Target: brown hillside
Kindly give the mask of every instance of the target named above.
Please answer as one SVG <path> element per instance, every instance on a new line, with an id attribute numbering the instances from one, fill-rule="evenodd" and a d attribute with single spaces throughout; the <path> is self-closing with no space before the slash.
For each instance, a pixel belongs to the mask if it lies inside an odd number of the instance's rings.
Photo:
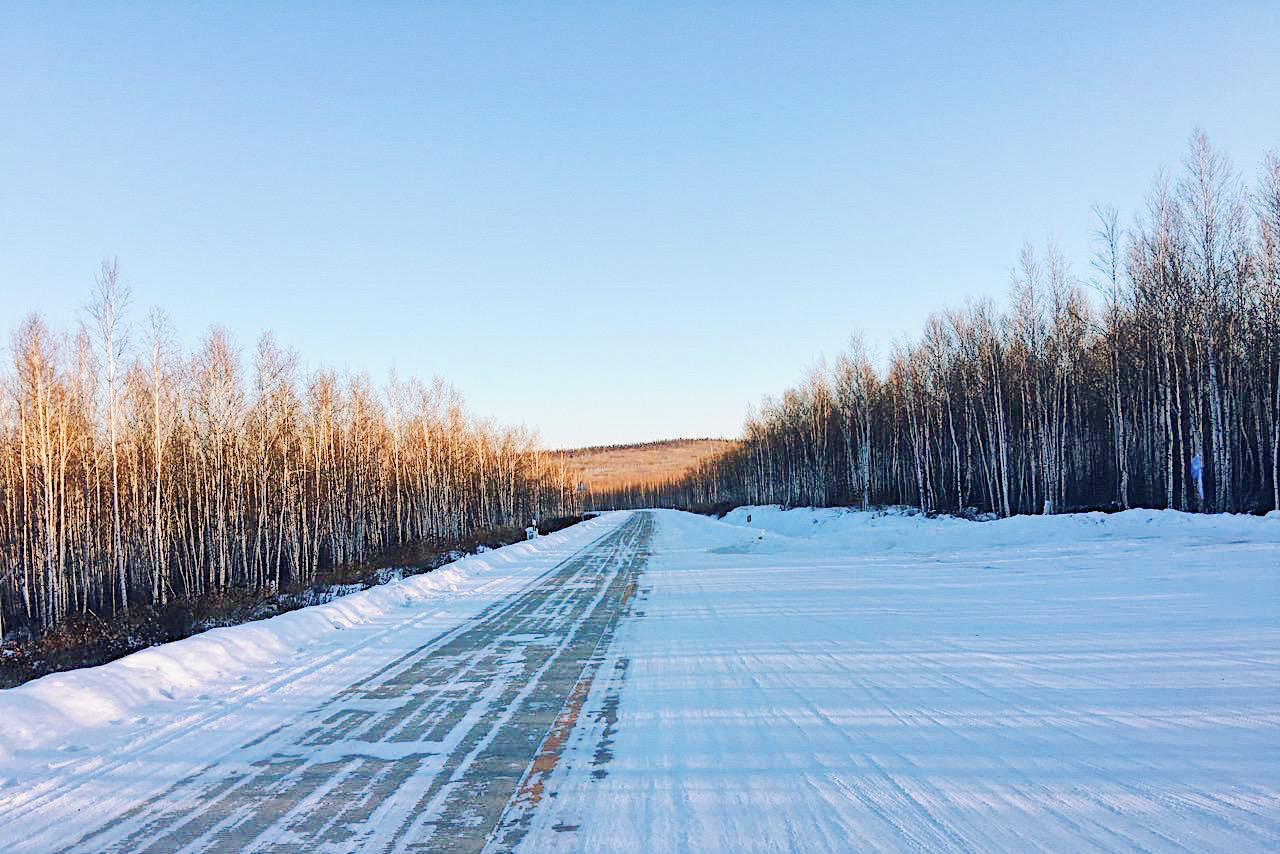
<path id="1" fill-rule="evenodd" d="M 675 478 L 691 469 L 700 461 L 727 451 L 738 444 L 735 440 L 713 439 L 680 439 L 639 444 L 589 447 L 556 452 L 587 488 L 593 491 L 604 491 L 632 483 L 657 481 Z"/>

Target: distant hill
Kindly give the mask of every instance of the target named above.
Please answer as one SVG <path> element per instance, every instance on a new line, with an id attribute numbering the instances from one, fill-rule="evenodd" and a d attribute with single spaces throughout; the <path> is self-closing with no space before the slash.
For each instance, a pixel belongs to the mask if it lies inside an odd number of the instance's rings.
<path id="1" fill-rule="evenodd" d="M 691 469 L 700 461 L 727 451 L 738 444 L 736 440 L 714 439 L 678 439 L 646 443 L 588 447 L 556 451 L 582 482 L 593 491 L 606 490 L 630 483 L 657 481 L 675 478 Z"/>

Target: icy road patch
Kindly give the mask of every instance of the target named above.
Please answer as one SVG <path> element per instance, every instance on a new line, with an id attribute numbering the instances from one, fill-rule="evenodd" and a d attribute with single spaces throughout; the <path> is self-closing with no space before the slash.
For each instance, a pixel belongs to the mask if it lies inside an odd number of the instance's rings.
<path id="1" fill-rule="evenodd" d="M 651 525 L 648 517 L 617 514 L 323 605 L 147 650 L 98 668 L 50 676 L 0 694 L 4 752 L 0 760 L 0 851 L 313 851 L 416 850 L 425 841 L 435 850 L 478 850 L 508 800 L 552 721 L 604 635 L 615 623 Z"/>

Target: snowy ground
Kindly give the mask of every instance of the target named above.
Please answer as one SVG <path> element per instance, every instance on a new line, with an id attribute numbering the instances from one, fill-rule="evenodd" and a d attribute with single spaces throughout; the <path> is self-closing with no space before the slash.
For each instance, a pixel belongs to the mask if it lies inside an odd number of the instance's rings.
<path id="1" fill-rule="evenodd" d="M 587 700 L 586 720 L 608 722 L 608 762 L 600 762 L 597 736 L 586 732 L 565 755 L 550 787 L 559 793 L 526 839 L 534 850 L 627 851 L 1046 850 L 1259 851 L 1280 849 L 1280 519 L 1205 517 L 1147 511 L 981 523 L 821 511 L 737 509 L 722 522 L 662 512 L 633 619 L 624 621 L 603 669 L 620 675 Z"/>
<path id="2" fill-rule="evenodd" d="M 1280 518 L 1210 517 L 1147 511 L 978 523 L 844 512 L 742 508 L 720 521 L 667 511 L 614 515 L 326 605 L 156 648 L 101 668 L 49 677 L 0 694 L 0 850 L 254 850 L 441 849 L 617 851 L 798 850 L 1040 850 L 1280 850 Z"/>

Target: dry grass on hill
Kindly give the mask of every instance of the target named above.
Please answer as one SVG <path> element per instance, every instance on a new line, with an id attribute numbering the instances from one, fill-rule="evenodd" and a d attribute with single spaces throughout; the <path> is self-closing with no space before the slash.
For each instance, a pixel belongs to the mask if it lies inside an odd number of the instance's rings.
<path id="1" fill-rule="evenodd" d="M 578 478 L 592 491 L 605 491 L 628 484 L 661 481 L 678 477 L 693 468 L 698 462 L 729 450 L 738 444 L 735 440 L 713 439 L 681 439 L 639 444 L 603 446 L 566 450 L 558 452 Z"/>

